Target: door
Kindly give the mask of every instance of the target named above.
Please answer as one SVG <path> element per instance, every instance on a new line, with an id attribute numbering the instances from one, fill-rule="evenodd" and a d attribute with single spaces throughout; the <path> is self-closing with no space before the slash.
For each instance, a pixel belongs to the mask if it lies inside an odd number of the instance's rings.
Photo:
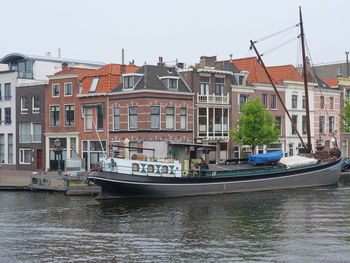
<path id="1" fill-rule="evenodd" d="M 42 151 L 43 150 L 39 149 L 37 151 L 37 170 L 42 170 Z"/>

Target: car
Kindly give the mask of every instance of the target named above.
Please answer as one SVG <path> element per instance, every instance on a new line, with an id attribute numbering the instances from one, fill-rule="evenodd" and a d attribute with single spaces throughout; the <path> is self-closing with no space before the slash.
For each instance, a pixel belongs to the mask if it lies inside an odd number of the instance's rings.
<path id="1" fill-rule="evenodd" d="M 344 158 L 342 164 L 341 172 L 342 171 L 343 172 L 350 169 L 350 158 Z"/>

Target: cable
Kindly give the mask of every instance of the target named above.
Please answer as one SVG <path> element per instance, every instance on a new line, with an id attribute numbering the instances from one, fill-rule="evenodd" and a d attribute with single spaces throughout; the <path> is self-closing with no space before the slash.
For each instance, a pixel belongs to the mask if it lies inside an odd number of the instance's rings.
<path id="1" fill-rule="evenodd" d="M 272 37 L 279 34 L 289 30 L 291 29 L 299 26 L 299 23 L 297 24 L 287 28 L 274 33 L 259 39 L 253 42 L 255 43 L 263 41 Z"/>

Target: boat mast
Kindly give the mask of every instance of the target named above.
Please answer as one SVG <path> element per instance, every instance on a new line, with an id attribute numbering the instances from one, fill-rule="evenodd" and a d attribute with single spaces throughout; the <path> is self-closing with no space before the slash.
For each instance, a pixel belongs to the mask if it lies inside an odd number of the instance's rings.
<path id="1" fill-rule="evenodd" d="M 308 86 L 307 81 L 307 74 L 306 63 L 304 34 L 303 24 L 302 17 L 301 6 L 299 6 L 300 24 L 299 22 L 300 28 L 300 32 L 302 50 L 303 64 L 303 75 L 304 79 L 305 99 L 306 114 L 307 126 L 307 140 L 308 138 L 307 146 L 306 148 L 308 153 L 311 153 L 312 148 L 311 137 L 310 119 L 309 106 Z"/>
<path id="2" fill-rule="evenodd" d="M 276 87 L 272 78 L 267 70 L 263 61 L 252 40 L 250 40 L 251 44 L 251 48 L 252 46 L 258 58 L 258 60 L 262 66 L 275 92 L 278 98 L 288 117 L 302 144 L 305 149 L 306 147 L 306 146 L 296 126 L 283 101 L 281 96 Z"/>

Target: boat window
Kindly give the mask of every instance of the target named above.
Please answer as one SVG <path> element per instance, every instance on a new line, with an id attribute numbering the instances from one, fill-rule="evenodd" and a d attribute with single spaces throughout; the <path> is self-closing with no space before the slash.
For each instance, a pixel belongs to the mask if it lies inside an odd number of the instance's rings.
<path id="1" fill-rule="evenodd" d="M 150 173 L 154 173 L 154 165 L 148 165 L 147 168 L 147 172 Z"/>
<path id="2" fill-rule="evenodd" d="M 132 171 L 137 172 L 139 172 L 139 164 L 135 163 L 133 163 L 132 166 Z"/>
<path id="3" fill-rule="evenodd" d="M 166 166 L 162 166 L 162 171 L 161 169 L 162 173 L 163 174 L 168 174 L 168 167 Z"/>

